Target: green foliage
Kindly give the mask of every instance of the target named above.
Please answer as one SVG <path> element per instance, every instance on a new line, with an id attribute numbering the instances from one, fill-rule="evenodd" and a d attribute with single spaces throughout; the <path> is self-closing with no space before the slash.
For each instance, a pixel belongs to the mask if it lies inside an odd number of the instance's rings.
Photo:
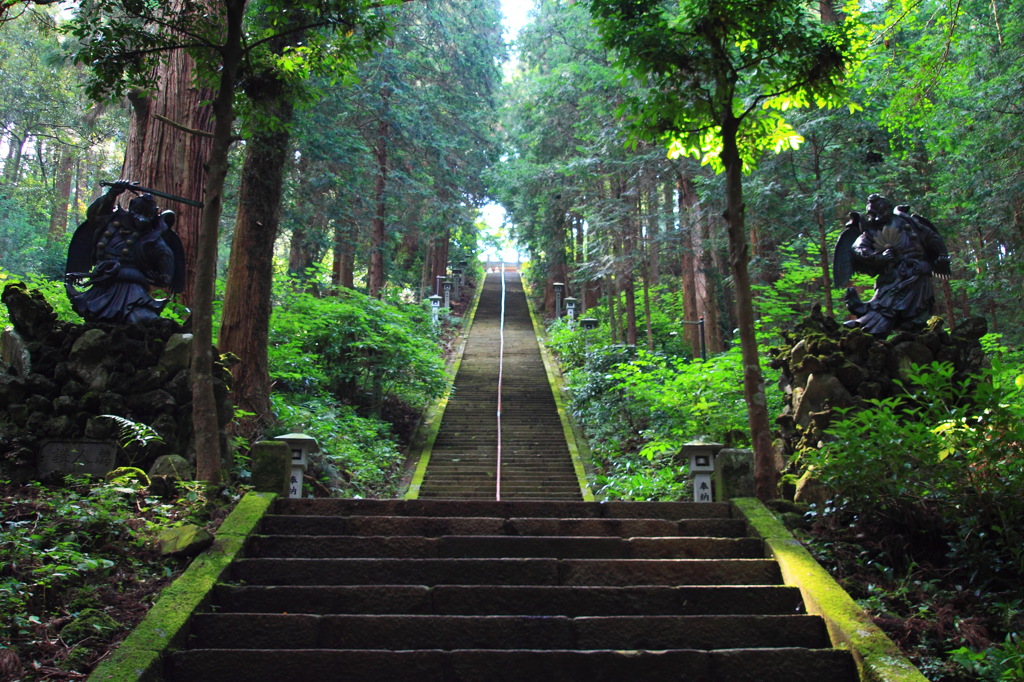
<path id="1" fill-rule="evenodd" d="M 616 388 L 626 393 L 632 406 L 640 413 L 648 415 L 649 425 L 643 433 L 646 441 L 640 452 L 649 459 L 659 452 L 678 452 L 682 444 L 703 436 L 717 442 L 736 442 L 736 434 L 747 435 L 747 418 L 741 378 L 741 360 L 738 348 L 710 358 L 706 362 L 683 360 L 639 351 L 633 361 L 614 368 L 610 376 L 618 383 Z"/>
<path id="2" fill-rule="evenodd" d="M 844 71 L 864 42 L 855 11 L 843 22 L 825 26 L 803 2 L 764 3 L 744 0 L 700 0 L 666 3 L 659 0 L 589 0 L 589 6 L 606 45 L 615 52 L 619 64 L 647 86 L 624 107 L 630 113 L 638 138 L 656 138 L 667 145 L 671 156 L 693 156 L 721 170 L 723 146 L 736 134 L 743 163 L 750 169 L 764 150 L 797 147 L 803 140 L 780 113 L 793 108 L 847 104 L 842 100 Z M 736 122 L 739 130 L 726 130 L 726 122 Z"/>
<path id="3" fill-rule="evenodd" d="M 444 366 L 436 345 L 436 332 L 431 325 L 429 312 L 422 306 L 381 301 L 352 290 L 341 289 L 334 296 L 316 297 L 294 280 L 288 280 L 277 286 L 276 304 L 271 322 L 269 356 L 271 376 L 279 391 L 304 394 L 331 393 L 340 401 L 360 404 L 378 413 L 386 398 L 396 399 L 418 410 L 442 393 L 446 385 Z"/>
<path id="4" fill-rule="evenodd" d="M 934 551 L 936 541 L 944 544 L 950 567 L 976 586 L 1017 584 L 1024 573 L 1024 535 L 1018 521 L 1024 514 L 1024 474 L 1018 465 L 1024 455 L 1024 409 L 1019 374 L 997 363 L 981 377 L 957 377 L 949 364 L 939 363 L 910 371 L 901 394 L 884 400 L 869 400 L 865 409 L 848 413 L 827 430 L 833 439 L 820 450 L 804 453 L 807 463 L 816 468 L 823 481 L 836 492 L 833 507 L 825 512 L 892 525 L 931 524 L 932 529 L 921 538 L 932 547 L 920 551 Z M 912 561 L 915 546 L 909 546 L 906 555 Z"/>
<path id="5" fill-rule="evenodd" d="M 0 240 L 0 268 L 23 276 L 31 272 L 50 271 L 60 256 L 62 251 L 66 250 L 66 245 L 52 243 L 47 237 L 38 220 L 34 220 L 23 204 L 12 197 L 0 196 Z"/>
<path id="6" fill-rule="evenodd" d="M 584 330 L 556 322 L 551 329 L 550 346 L 559 356 L 566 372 L 571 412 L 584 428 L 599 469 L 598 492 L 612 499 L 682 499 L 688 495 L 689 483 L 682 477 L 685 469 L 676 459 L 683 443 L 703 437 L 741 447 L 749 442 L 746 407 L 742 390 L 741 356 L 738 348 L 709 358 L 706 362 L 664 353 L 652 353 L 623 346 L 606 346 L 601 328 L 588 333 L 594 337 L 587 341 Z M 769 393 L 771 411 L 781 410 L 781 395 Z"/>
<path id="7" fill-rule="evenodd" d="M 163 443 L 161 436 L 151 427 L 145 424 L 133 421 L 117 415 L 106 414 L 100 416 L 109 419 L 117 424 L 119 441 L 122 448 L 127 448 L 135 444 L 144 447 L 151 443 Z"/>
<path id="8" fill-rule="evenodd" d="M 63 282 L 33 274 L 18 277 L 0 268 L 0 291 L 9 284 L 22 282 L 31 290 L 41 294 L 57 315 L 57 319 L 70 322 L 81 322 L 81 318 L 73 311 L 64 286 Z M 8 312 L 6 306 L 0 306 L 0 325 L 6 326 L 9 322 Z"/>
<path id="9" fill-rule="evenodd" d="M 176 560 L 163 560 L 145 551 L 147 543 L 161 528 L 207 517 L 206 504 L 185 497 L 170 502 L 148 496 L 146 475 L 134 468 L 118 470 L 108 481 L 96 481 L 85 478 L 69 478 L 64 487 L 48 487 L 35 483 L 19 487 L 0 481 L 0 553 L 5 558 L 0 577 L 0 648 L 15 649 L 24 661 L 52 653 L 56 629 L 89 609 L 101 607 L 115 595 L 125 595 L 139 589 L 144 583 L 167 579 L 178 567 Z M 84 662 L 81 656 L 68 658 L 64 665 L 70 670 Z"/>
<path id="10" fill-rule="evenodd" d="M 313 457 L 312 474 L 318 482 L 318 492 L 343 497 L 393 497 L 397 492 L 398 475 L 404 460 L 404 455 L 388 423 L 375 418 L 358 416 L 355 409 L 324 396 L 295 400 L 299 397 L 276 394 L 272 396 L 273 408 L 281 424 L 280 432 L 302 432 L 317 439 L 321 452 Z"/>
<path id="11" fill-rule="evenodd" d="M 315 494 L 367 497 L 387 497 L 395 494 L 403 456 L 399 440 L 408 434 L 420 412 L 447 388 L 448 379 L 438 343 L 440 330 L 433 325 L 428 307 L 398 300 L 380 300 L 344 288 L 329 296 L 316 296 L 295 278 L 278 282 L 275 292 L 276 303 L 271 321 L 269 357 L 271 378 L 276 382 L 272 401 L 280 432 L 302 432 L 317 438 L 322 453 L 314 459 Z"/>
<path id="12" fill-rule="evenodd" d="M 980 682 L 1003 682 L 1024 680 L 1024 640 L 1019 633 L 1006 634 L 1005 640 L 982 651 L 974 651 L 966 647 L 960 647 L 949 652 L 952 661 L 959 665 L 965 672 L 971 675 L 971 679 Z"/>
<path id="13" fill-rule="evenodd" d="M 693 486 L 686 474 L 686 466 L 669 456 L 653 460 L 624 453 L 614 461 L 614 466 L 608 467 L 596 477 L 596 493 L 606 499 L 630 501 L 688 501 L 693 499 Z"/>

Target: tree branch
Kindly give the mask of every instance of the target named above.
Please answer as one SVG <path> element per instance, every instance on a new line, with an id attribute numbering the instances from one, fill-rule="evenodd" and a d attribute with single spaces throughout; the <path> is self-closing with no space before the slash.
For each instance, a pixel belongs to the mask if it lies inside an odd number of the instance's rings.
<path id="1" fill-rule="evenodd" d="M 193 129 L 171 120 L 164 116 L 159 114 L 154 114 L 154 118 L 176 129 L 192 135 L 203 137 L 213 138 L 214 134 L 209 132 Z"/>

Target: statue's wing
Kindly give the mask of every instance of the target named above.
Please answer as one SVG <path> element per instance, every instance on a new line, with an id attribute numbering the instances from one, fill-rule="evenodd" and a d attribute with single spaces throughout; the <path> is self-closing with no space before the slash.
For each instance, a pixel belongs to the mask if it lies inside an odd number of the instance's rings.
<path id="1" fill-rule="evenodd" d="M 173 253 L 174 261 L 174 270 L 171 281 L 170 286 L 175 293 L 184 292 L 186 280 L 185 254 L 183 246 L 179 236 L 169 227 L 161 234 L 164 241 Z"/>
<path id="2" fill-rule="evenodd" d="M 908 214 L 909 207 L 898 207 L 897 212 L 902 214 L 916 224 L 924 242 L 926 253 L 932 263 L 932 273 L 940 279 L 948 279 L 951 275 L 950 259 L 946 245 L 938 229 L 930 220 L 918 214 Z"/>
<path id="3" fill-rule="evenodd" d="M 843 289 L 848 286 L 854 273 L 853 251 L 852 247 L 861 233 L 859 226 L 853 223 L 848 223 L 836 242 L 833 255 L 833 286 L 838 289 Z"/>
<path id="4" fill-rule="evenodd" d="M 65 272 L 65 283 L 69 297 L 79 292 L 73 288 L 75 284 L 66 277 L 72 273 L 80 274 L 89 272 L 93 266 L 96 226 L 87 220 L 76 229 L 69 244 Z"/>

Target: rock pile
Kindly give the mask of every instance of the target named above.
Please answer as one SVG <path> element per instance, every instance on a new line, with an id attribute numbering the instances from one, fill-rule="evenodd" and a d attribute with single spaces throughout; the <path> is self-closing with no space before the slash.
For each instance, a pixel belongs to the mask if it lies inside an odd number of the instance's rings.
<path id="1" fill-rule="evenodd" d="M 0 472 L 21 481 L 40 475 L 41 451 L 48 441 L 116 442 L 125 423 L 132 422 L 150 427 L 163 442 L 151 442 L 144 448 L 129 446 L 119 452 L 117 466 L 131 465 L 146 470 L 162 455 L 177 454 L 193 459 L 190 379 L 191 337 L 173 321 L 162 319 L 145 325 L 76 324 L 61 322 L 41 295 L 18 283 L 6 286 L 1 299 L 7 305 L 13 329 L 4 330 L 2 343 L 5 371 L 0 377 Z M 219 424 L 226 425 L 234 415 L 229 396 L 230 373 L 222 361 L 215 366 Z"/>
<path id="2" fill-rule="evenodd" d="M 937 361 L 953 364 L 955 380 L 960 381 L 976 375 L 986 366 L 987 360 L 979 340 L 988 332 L 984 318 L 970 318 L 949 332 L 943 329 L 942 319 L 933 318 L 927 329 L 919 333 L 901 332 L 887 339 L 878 338 L 855 328 L 846 328 L 817 308 L 786 337 L 786 346 L 772 350 L 771 367 L 781 370 L 780 387 L 785 393 L 785 409 L 776 421 L 780 429 L 783 454 L 788 457 L 805 448 L 818 448 L 837 408 L 855 408 L 863 405 L 865 400 L 887 398 L 901 391 L 899 382 L 905 382 L 912 365 L 927 366 Z"/>

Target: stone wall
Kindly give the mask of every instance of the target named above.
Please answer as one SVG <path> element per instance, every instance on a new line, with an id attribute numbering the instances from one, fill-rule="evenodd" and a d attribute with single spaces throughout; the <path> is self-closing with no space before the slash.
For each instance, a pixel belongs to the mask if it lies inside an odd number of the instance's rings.
<path id="1" fill-rule="evenodd" d="M 25 480 L 50 473 L 60 474 L 51 461 L 43 463 L 43 450 L 49 444 L 118 444 L 123 423 L 104 414 L 152 427 L 163 442 L 140 447 L 138 443 L 117 449 L 116 466 L 135 466 L 146 470 L 161 455 L 179 454 L 194 462 L 189 371 L 192 337 L 175 322 L 163 319 L 144 325 L 79 324 L 60 322 L 41 295 L 18 284 L 6 286 L 1 300 L 8 306 L 12 327 L 3 332 L 2 346 L 5 371 L 0 376 L 0 475 Z M 234 414 L 229 397 L 230 372 L 222 361 L 215 366 L 219 424 L 224 427 Z"/>
<path id="2" fill-rule="evenodd" d="M 933 318 L 926 330 L 919 333 L 901 332 L 885 340 L 856 329 L 849 329 L 823 314 L 819 306 L 786 337 L 786 345 L 772 350 L 771 366 L 781 371 L 780 388 L 785 392 L 785 409 L 776 421 L 780 430 L 782 450 L 786 458 L 805 448 L 818 448 L 837 408 L 856 408 L 869 399 L 882 399 L 895 395 L 902 390 L 897 382 L 906 380 L 911 365 L 925 366 L 937 361 L 952 363 L 955 369 L 954 380 L 963 380 L 975 375 L 986 366 L 987 360 L 979 340 L 988 331 L 984 318 L 970 318 L 947 333 L 940 318 Z"/>

